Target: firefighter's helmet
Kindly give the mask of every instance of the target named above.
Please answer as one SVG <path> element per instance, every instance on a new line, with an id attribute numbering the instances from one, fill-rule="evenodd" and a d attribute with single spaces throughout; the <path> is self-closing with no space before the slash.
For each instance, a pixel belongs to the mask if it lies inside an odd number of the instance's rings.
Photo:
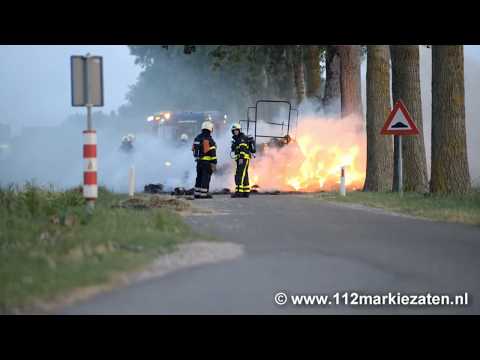
<path id="1" fill-rule="evenodd" d="M 183 142 L 187 142 L 188 140 L 188 135 L 184 133 L 180 136 L 180 140 Z"/>
<path id="2" fill-rule="evenodd" d="M 125 143 L 132 143 L 135 139 L 135 135 L 131 134 L 129 134 L 127 135 L 122 137 L 122 142 Z"/>
<path id="3" fill-rule="evenodd" d="M 241 130 L 241 124 L 239 123 L 234 123 L 231 128 L 232 133 L 236 130 L 242 131 Z"/>
<path id="4" fill-rule="evenodd" d="M 204 130 L 210 130 L 208 131 L 213 132 L 213 130 L 214 126 L 212 122 L 208 121 L 204 121 L 206 122 L 203 122 L 201 129 Z"/>

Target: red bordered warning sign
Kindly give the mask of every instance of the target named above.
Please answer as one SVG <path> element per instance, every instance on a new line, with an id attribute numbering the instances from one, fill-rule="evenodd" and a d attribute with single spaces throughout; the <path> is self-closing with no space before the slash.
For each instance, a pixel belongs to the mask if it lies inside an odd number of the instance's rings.
<path id="1" fill-rule="evenodd" d="M 408 111 L 405 106 L 400 99 L 395 105 L 385 123 L 381 131 L 381 135 L 418 135 L 419 133 L 418 129 L 412 119 Z"/>

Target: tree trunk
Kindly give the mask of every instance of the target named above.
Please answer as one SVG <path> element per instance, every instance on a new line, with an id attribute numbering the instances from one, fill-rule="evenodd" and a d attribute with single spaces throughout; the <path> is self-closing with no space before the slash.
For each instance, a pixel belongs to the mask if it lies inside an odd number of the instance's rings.
<path id="1" fill-rule="evenodd" d="M 321 100 L 321 91 L 320 56 L 320 49 L 318 45 L 310 45 L 304 47 L 305 61 L 306 94 L 307 98 L 312 99 L 319 101 Z"/>
<path id="2" fill-rule="evenodd" d="M 420 134 L 415 136 L 403 136 L 402 143 L 404 184 L 403 185 L 405 191 L 428 192 L 428 181 L 423 129 L 422 108 L 420 78 L 420 58 L 418 45 L 390 45 L 392 65 L 392 86 L 393 102 L 396 103 L 399 99 L 404 103 L 419 130 Z M 398 179 L 398 174 L 394 175 L 394 189 Z"/>
<path id="3" fill-rule="evenodd" d="M 341 78 L 340 57 L 335 46 L 328 46 L 326 52 L 326 77 L 325 92 L 323 100 L 323 106 L 327 113 L 331 112 L 336 113 L 335 109 L 331 109 L 336 102 L 340 102 L 341 94 Z"/>
<path id="4" fill-rule="evenodd" d="M 464 60 L 463 45 L 439 45 L 432 47 L 432 138 L 431 191 L 435 193 L 444 193 L 463 194 L 470 191 L 471 185 L 468 162 L 467 152 L 465 118 Z"/>
<path id="5" fill-rule="evenodd" d="M 303 56 L 302 47 L 298 45 L 293 45 L 295 46 L 290 46 L 290 50 L 291 60 L 293 68 L 295 85 L 295 89 L 297 105 L 298 107 L 302 103 L 305 97 L 305 80 L 304 75 Z"/>
<path id="6" fill-rule="evenodd" d="M 341 112 L 342 118 L 350 115 L 355 114 L 363 118 L 363 110 L 361 92 L 361 49 L 360 45 L 337 45 L 337 49 L 340 56 L 341 68 L 341 74 L 340 78 L 341 84 Z"/>
<path id="7" fill-rule="evenodd" d="M 369 45 L 367 59 L 367 170 L 364 191 L 386 192 L 391 190 L 393 178 L 393 148 L 392 137 L 381 135 L 380 131 L 391 109 L 390 92 L 390 73 L 389 50 L 388 45 Z"/>

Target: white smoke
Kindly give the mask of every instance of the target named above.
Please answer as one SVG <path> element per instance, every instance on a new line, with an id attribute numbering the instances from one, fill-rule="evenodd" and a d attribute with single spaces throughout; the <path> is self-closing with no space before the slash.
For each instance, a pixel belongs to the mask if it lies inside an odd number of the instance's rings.
<path id="1" fill-rule="evenodd" d="M 182 187 L 189 189 L 194 187 L 196 175 L 196 165 L 191 148 L 193 139 L 185 144 L 169 141 L 162 137 L 155 137 L 149 134 L 141 133 L 136 135 L 136 139 L 134 143 L 134 151 L 130 153 L 125 153 L 118 150 L 118 146 L 111 146 L 111 142 L 106 139 L 99 139 L 99 144 L 103 143 L 104 152 L 101 152 L 99 168 L 99 182 L 118 192 L 126 192 L 128 188 L 128 171 L 131 165 L 135 167 L 136 181 L 136 191 L 141 192 L 146 184 L 162 184 L 167 192 L 177 187 Z M 213 191 L 231 187 L 233 183 L 233 161 L 229 158 L 230 142 L 230 137 L 228 133 L 218 134 L 214 131 L 213 137 L 217 146 L 218 169 L 225 169 L 225 173 L 213 175 L 210 188 Z M 98 150 L 102 151 L 100 145 Z"/>
<path id="2" fill-rule="evenodd" d="M 131 165 L 135 165 L 137 191 L 142 191 L 144 185 L 151 183 L 163 183 L 168 190 L 180 186 L 192 188 L 195 180 L 195 165 L 189 144 L 184 147 L 171 144 L 142 132 L 136 133 L 135 150 L 134 154 L 125 154 L 120 151 L 121 137 L 126 134 L 116 128 L 113 124 L 97 129 L 98 143 L 98 173 L 99 185 L 104 185 L 113 190 L 124 192 L 128 189 L 128 172 Z M 37 127 L 25 128 L 22 135 L 12 139 L 8 154 L 0 157 L 0 186 L 12 183 L 22 184 L 26 181 L 34 180 L 41 185 L 53 184 L 57 188 L 65 188 L 81 185 L 83 178 L 82 146 L 83 142 L 82 131 L 85 127 L 85 122 L 78 122 L 55 127 Z M 480 109 L 480 103 L 476 100 L 477 88 L 480 81 L 480 63 L 465 47 L 465 81 L 467 138 L 470 170 L 472 179 L 475 184 L 480 184 L 480 160 L 478 156 L 480 140 L 480 122 L 475 121 Z M 233 188 L 234 163 L 230 156 L 231 133 L 227 131 L 224 135 L 214 132 L 213 136 L 218 146 L 217 151 L 220 171 L 212 177 L 211 189 Z M 431 50 L 421 46 L 421 71 L 424 133 L 428 164 L 430 164 L 431 100 Z M 318 113 L 318 104 L 311 104 L 306 100 L 300 107 L 301 118 L 315 116 L 320 118 L 331 117 L 331 111 L 338 113 L 339 101 L 326 111 Z M 363 62 L 362 67 L 362 93 L 365 112 L 366 70 Z M 279 128 L 265 125 L 264 131 L 270 135 Z M 295 126 L 292 119 L 291 135 L 295 136 Z M 42 116 L 40 112 L 37 119 L 41 123 Z M 132 123 L 145 120 L 131 119 Z M 172 166 L 165 166 L 168 161 Z"/>
<path id="3" fill-rule="evenodd" d="M 191 149 L 193 139 L 183 146 L 178 142 L 169 141 L 163 137 L 155 137 L 146 131 L 135 133 L 134 150 L 130 154 L 120 150 L 122 136 L 126 134 L 107 128 L 97 129 L 98 184 L 117 192 L 128 192 L 128 176 L 130 167 L 134 165 L 136 176 L 136 191 L 141 192 L 146 184 L 163 184 L 166 191 L 170 191 L 177 187 L 192 188 L 195 182 L 196 166 Z M 9 154 L 1 160 L 0 185 L 23 184 L 27 181 L 32 181 L 41 186 L 53 185 L 56 189 L 64 189 L 81 185 L 83 180 L 84 161 L 82 155 L 84 123 L 59 127 L 35 128 L 25 129 L 24 133 L 12 141 L 12 148 Z M 230 188 L 233 183 L 233 161 L 230 157 L 231 134 L 229 132 L 222 134 L 214 132 L 214 138 L 217 143 L 218 167 L 225 170 L 223 174 L 214 175 L 212 179 L 212 189 Z M 95 115 L 93 121 L 95 129 Z"/>
<path id="4" fill-rule="evenodd" d="M 115 117 L 101 121 L 94 111 L 93 126 L 97 131 L 98 175 L 98 184 L 115 191 L 126 192 L 128 188 L 128 176 L 130 167 L 134 165 L 136 176 L 136 191 L 142 191 L 144 186 L 151 183 L 164 185 L 166 190 L 171 190 L 175 187 L 190 188 L 194 186 L 195 176 L 195 164 L 191 149 L 193 138 L 184 146 L 168 142 L 163 138 L 155 138 L 148 133 L 148 129 L 140 130 L 146 123 L 146 119 L 135 117 L 127 119 L 125 115 L 117 122 Z M 0 186 L 11 184 L 23 184 L 27 181 L 33 181 L 39 185 L 52 185 L 57 189 L 64 189 L 80 185 L 83 181 L 84 161 L 82 157 L 83 135 L 86 125 L 85 109 L 78 110 L 85 116 L 75 121 L 69 120 L 57 126 L 44 126 L 51 123 L 43 104 L 34 105 L 36 117 L 29 117 L 29 123 L 36 126 L 25 127 L 13 136 L 0 136 Z M 165 107 L 179 108 L 184 111 L 202 111 L 211 110 L 212 98 L 214 103 L 223 108 L 213 110 L 224 111 L 237 120 L 237 102 L 222 89 L 214 94 L 205 91 L 196 93 L 196 106 L 188 108 L 189 97 L 193 82 L 197 87 L 206 82 L 207 71 L 198 75 L 195 67 L 188 64 L 188 59 L 184 58 L 175 69 L 182 77 L 173 89 L 167 86 L 142 95 L 158 98 L 158 108 L 151 111 L 158 111 Z M 214 132 L 214 137 L 218 144 L 219 168 L 225 170 L 222 176 L 218 173 L 212 178 L 212 188 L 230 187 L 233 182 L 233 166 L 229 155 L 231 134 L 218 134 Z M 48 87 L 34 82 L 30 85 L 38 92 L 45 91 L 41 95 L 49 96 L 55 101 L 62 104 L 61 109 L 70 107 L 68 86 L 58 87 Z M 129 154 L 120 151 L 122 136 L 133 132 L 136 136 L 133 153 Z M 139 111 L 149 112 L 154 100 L 147 99 Z M 16 83 L 20 75 L 10 76 L 10 82 Z M 3 84 L 0 90 L 7 91 L 11 84 Z M 3 149 L 4 143 L 8 143 L 8 150 Z M 68 82 L 69 77 L 65 75 L 65 86 Z M 61 70 L 68 73 L 70 67 Z M 64 116 L 68 117 L 68 112 L 64 112 Z M 165 62 L 165 69 L 170 64 Z M 143 97 L 137 102 L 142 103 Z"/>

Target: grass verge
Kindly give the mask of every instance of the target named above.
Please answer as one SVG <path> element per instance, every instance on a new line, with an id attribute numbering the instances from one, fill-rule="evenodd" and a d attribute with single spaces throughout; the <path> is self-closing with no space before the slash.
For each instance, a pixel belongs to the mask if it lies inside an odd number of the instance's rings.
<path id="1" fill-rule="evenodd" d="M 106 283 L 116 274 L 134 270 L 147 264 L 161 254 L 173 251 L 178 244 L 193 237 L 191 230 L 176 213 L 163 209 L 131 209 L 111 207 L 126 197 L 101 189 L 95 211 L 91 216 L 85 212 L 84 201 L 80 189 L 58 192 L 42 189 L 28 184 L 20 191 L 12 187 L 0 189 L 0 313 L 14 313 L 28 310 L 36 301 L 48 302 L 75 289 Z"/>
<path id="2" fill-rule="evenodd" d="M 402 198 L 398 194 L 392 193 L 378 193 L 354 192 L 348 193 L 346 197 L 339 196 L 338 193 L 325 193 L 318 195 L 322 200 L 335 201 L 335 202 L 360 204 L 371 207 L 389 210 L 395 212 L 441 221 L 480 225 L 480 191 L 478 189 L 465 196 L 420 194 L 416 193 L 405 193 Z"/>

